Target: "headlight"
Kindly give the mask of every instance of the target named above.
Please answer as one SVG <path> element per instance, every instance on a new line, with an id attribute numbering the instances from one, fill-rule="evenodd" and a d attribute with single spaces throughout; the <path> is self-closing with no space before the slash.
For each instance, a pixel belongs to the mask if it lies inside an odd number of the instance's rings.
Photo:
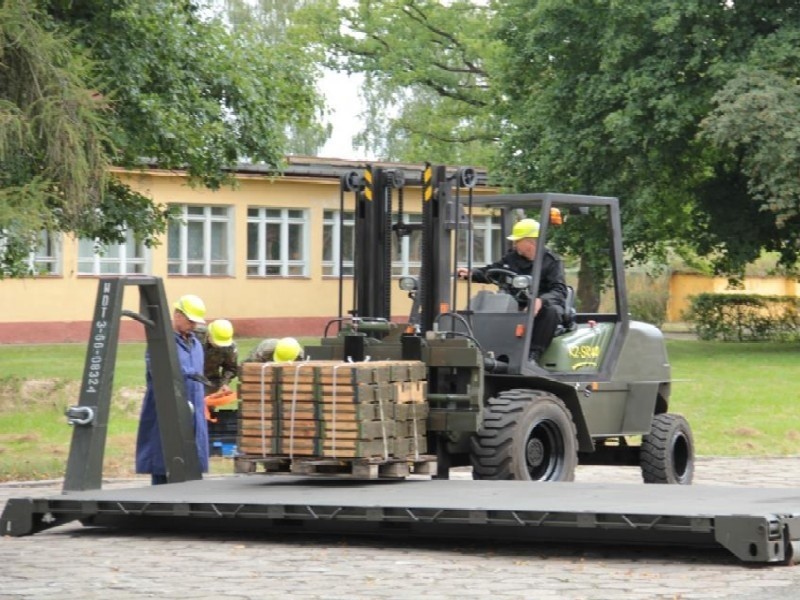
<path id="1" fill-rule="evenodd" d="M 402 276 L 399 280 L 399 286 L 401 290 L 408 292 L 412 292 L 418 290 L 418 282 L 416 277 L 412 276 Z"/>

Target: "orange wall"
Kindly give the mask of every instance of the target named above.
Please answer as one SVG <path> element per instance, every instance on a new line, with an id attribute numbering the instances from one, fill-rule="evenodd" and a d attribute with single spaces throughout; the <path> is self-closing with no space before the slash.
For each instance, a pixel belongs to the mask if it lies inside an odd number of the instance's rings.
<path id="1" fill-rule="evenodd" d="M 689 308 L 689 298 L 700 293 L 748 293 L 761 295 L 800 296 L 800 284 L 795 280 L 778 277 L 745 277 L 742 289 L 728 289 L 728 279 L 723 277 L 710 277 L 702 275 L 681 273 L 673 273 L 670 278 L 669 297 L 667 308 L 667 322 L 679 322 L 684 320 L 682 313 Z"/>

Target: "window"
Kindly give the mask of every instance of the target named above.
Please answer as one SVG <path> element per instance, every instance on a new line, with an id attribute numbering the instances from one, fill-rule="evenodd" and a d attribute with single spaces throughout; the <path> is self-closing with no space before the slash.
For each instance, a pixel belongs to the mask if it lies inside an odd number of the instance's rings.
<path id="1" fill-rule="evenodd" d="M 42 230 L 30 246 L 30 251 L 26 257 L 22 259 L 20 266 L 26 265 L 24 271 L 29 275 L 55 275 L 60 274 L 61 261 L 60 244 L 60 235 Z M 15 252 L 8 248 L 9 240 L 3 234 L 3 230 L 0 230 L 0 258 L 8 251 Z M 17 240 L 11 244 L 15 246 L 21 240 Z"/>
<path id="2" fill-rule="evenodd" d="M 325 210 L 323 226 L 323 248 L 322 263 L 323 275 L 330 276 L 339 276 L 340 246 L 343 250 L 342 274 L 346 276 L 352 276 L 354 267 L 355 235 L 354 212 L 345 210 L 343 223 L 340 219 L 340 211 Z"/>
<path id="3" fill-rule="evenodd" d="M 422 233 L 421 229 L 416 229 L 408 235 L 399 238 L 393 231 L 391 236 L 392 276 L 419 275 L 421 263 Z M 422 214 L 406 214 L 403 221 L 408 224 L 422 224 Z M 396 215 L 393 215 L 393 224 L 396 223 Z"/>
<path id="4" fill-rule="evenodd" d="M 125 235 L 125 242 L 99 247 L 94 240 L 83 238 L 79 240 L 78 249 L 78 275 L 130 274 L 143 274 L 147 272 L 146 250 L 143 244 L 135 240 L 132 232 L 128 230 Z"/>
<path id="5" fill-rule="evenodd" d="M 172 275 L 232 275 L 231 254 L 232 227 L 231 208 L 222 206 L 180 205 L 180 215 L 178 220 L 172 220 L 168 228 L 168 273 Z"/>
<path id="6" fill-rule="evenodd" d="M 482 267 L 500 259 L 505 252 L 506 244 L 500 233 L 501 226 L 499 217 L 473 215 L 472 220 L 473 224 L 472 247 L 472 267 Z M 469 236 L 469 232 L 465 229 L 459 231 L 458 246 L 458 265 L 466 267 L 468 263 L 467 249 Z"/>
<path id="7" fill-rule="evenodd" d="M 307 211 L 295 209 L 259 208 L 248 208 L 247 231 L 247 276 L 308 276 L 307 254 L 308 216 Z"/>

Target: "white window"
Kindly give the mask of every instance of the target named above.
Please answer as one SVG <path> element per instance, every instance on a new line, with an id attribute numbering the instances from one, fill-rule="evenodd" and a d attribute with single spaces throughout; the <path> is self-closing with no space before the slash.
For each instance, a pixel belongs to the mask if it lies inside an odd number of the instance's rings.
<path id="1" fill-rule="evenodd" d="M 421 260 L 422 232 L 418 227 L 408 235 L 399 237 L 393 230 L 391 238 L 392 255 L 392 276 L 418 275 L 420 270 Z M 422 224 L 422 214 L 404 214 L 404 223 L 409 224 Z M 396 215 L 393 215 L 393 223 L 396 223 Z"/>
<path id="2" fill-rule="evenodd" d="M 507 243 L 500 234 L 501 225 L 499 217 L 472 215 L 473 226 L 471 255 L 472 267 L 483 267 L 500 259 L 505 252 Z M 464 229 L 459 231 L 458 246 L 458 265 L 467 267 L 469 257 L 467 253 L 469 234 L 468 230 Z"/>
<path id="3" fill-rule="evenodd" d="M 61 268 L 60 235 L 43 231 L 39 234 L 37 246 L 30 254 L 28 260 L 28 264 L 29 272 L 33 275 L 53 275 L 60 274 Z"/>
<path id="4" fill-rule="evenodd" d="M 168 229 L 168 273 L 172 275 L 232 275 L 231 254 L 232 228 L 231 207 L 217 206 L 179 205 L 179 218 L 170 222 Z"/>
<path id="5" fill-rule="evenodd" d="M 345 210 L 343 222 L 339 211 L 325 210 L 323 228 L 323 250 L 322 263 L 323 275 L 330 276 L 339 276 L 340 247 L 343 255 L 342 272 L 345 276 L 353 276 L 355 244 L 355 233 L 354 212 Z"/>
<path id="6" fill-rule="evenodd" d="M 133 274 L 145 274 L 148 269 L 146 248 L 143 243 L 136 241 L 132 232 L 127 230 L 125 236 L 125 242 L 118 244 L 112 244 L 104 246 L 97 244 L 94 240 L 83 238 L 79 240 L 78 249 L 78 275 Z"/>
<path id="7" fill-rule="evenodd" d="M 26 266 L 25 270 L 28 275 L 56 275 L 61 273 L 61 258 L 60 237 L 57 233 L 52 233 L 42 230 L 30 246 L 30 250 L 24 262 Z M 4 256 L 7 250 L 7 239 L 3 234 L 3 230 L 0 230 L 0 258 Z"/>
<path id="8" fill-rule="evenodd" d="M 298 209 L 260 208 L 250 207 L 248 211 L 247 228 L 247 275 L 252 276 L 308 276 L 308 216 L 307 211 Z"/>

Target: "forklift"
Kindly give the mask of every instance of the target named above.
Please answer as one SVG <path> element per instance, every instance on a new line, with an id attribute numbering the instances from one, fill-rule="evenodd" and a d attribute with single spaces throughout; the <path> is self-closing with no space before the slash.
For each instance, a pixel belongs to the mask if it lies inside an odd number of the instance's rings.
<path id="1" fill-rule="evenodd" d="M 422 360 L 428 366 L 428 445 L 437 455 L 438 477 L 447 478 L 450 467 L 472 466 L 475 479 L 511 479 L 572 482 L 577 464 L 639 466 L 645 483 L 690 484 L 694 469 L 694 439 L 687 419 L 669 411 L 671 376 L 663 334 L 655 326 L 631 320 L 627 305 L 619 208 L 617 198 L 555 193 L 503 195 L 476 195 L 477 173 L 471 167 L 448 171 L 446 167 L 426 164 L 421 177 L 422 224 L 406 224 L 401 194 L 396 215 L 392 215 L 394 190 L 403 191 L 397 177 L 375 168 L 345 178 L 343 188 L 352 191 L 356 208 L 354 306 L 348 317 L 339 314 L 340 332 L 305 350 L 311 359 L 343 360 L 386 359 Z M 576 305 L 573 285 L 569 287 L 563 321 L 538 364 L 528 358 L 536 318 L 533 300 L 539 287 L 544 252 L 537 252 L 532 273 L 523 275 L 504 269 L 490 269 L 485 275 L 492 284 L 472 293 L 472 286 L 454 281 L 457 266 L 473 267 L 469 258 L 460 266 L 453 253 L 461 235 L 471 249 L 474 214 L 497 214 L 503 241 L 517 219 L 533 216 L 540 221 L 539 246 L 581 236 L 591 227 L 596 244 L 591 255 L 605 277 L 603 306 L 590 311 Z M 392 323 L 389 289 L 392 278 L 390 255 L 391 235 L 404 236 L 421 230 L 421 269 L 418 277 L 402 277 L 398 283 L 412 297 L 412 310 L 406 323 Z M 579 265 L 581 256 L 563 257 L 567 265 Z M 456 304 L 465 287 L 463 308 Z"/>

